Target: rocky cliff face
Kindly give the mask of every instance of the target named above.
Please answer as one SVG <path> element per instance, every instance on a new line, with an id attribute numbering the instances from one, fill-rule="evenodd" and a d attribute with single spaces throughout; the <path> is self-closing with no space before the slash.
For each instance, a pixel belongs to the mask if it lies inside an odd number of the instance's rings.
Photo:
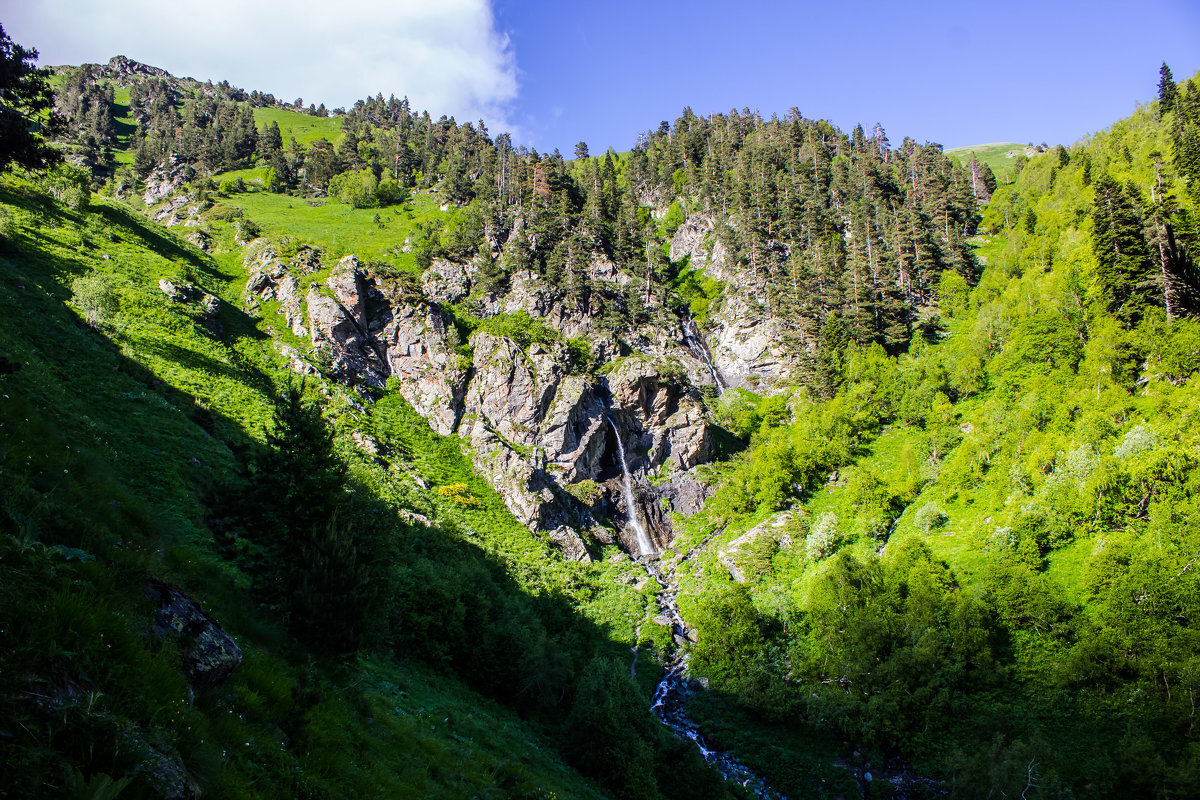
<path id="1" fill-rule="evenodd" d="M 481 328 L 470 337 L 468 357 L 445 304 L 462 301 L 472 290 L 478 272 L 475 265 L 437 261 L 415 282 L 374 272 L 351 255 L 341 259 L 322 281 L 312 280 L 325 269 L 313 250 L 285 259 L 269 241 L 257 240 L 247 245 L 245 302 L 249 311 L 276 311 L 293 336 L 304 341 L 303 347 L 280 346 L 291 368 L 304 373 L 320 371 L 335 379 L 380 391 L 389 381 L 438 433 L 462 435 L 470 444 L 476 468 L 496 488 L 516 517 L 532 529 L 542 531 L 570 558 L 589 559 L 586 541 L 619 541 L 633 553 L 641 550 L 628 528 L 616 436 L 622 437 L 638 515 L 658 551 L 666 547 L 674 534 L 668 511 L 695 512 L 705 492 L 689 471 L 711 458 L 711 436 L 702 387 L 722 388 L 702 336 L 693 323 L 652 324 L 618 334 L 603 329 L 600 303 L 567 303 L 534 272 L 515 271 L 504 289 L 481 297 L 477 306 L 483 317 L 524 312 L 557 332 L 550 343 L 525 342 Z M 598 256 L 591 267 L 606 302 L 617 302 L 630 278 Z M 588 342 L 596 372 L 583 370 L 567 341 L 576 336 Z"/>
<path id="2" fill-rule="evenodd" d="M 669 257 L 674 261 L 688 258 L 691 267 L 702 271 L 725 285 L 725 295 L 712 320 L 712 329 L 707 339 L 713 367 L 725 388 L 739 387 L 761 392 L 769 390 L 797 374 L 798 362 L 796 355 L 783 345 L 785 328 L 778 319 L 760 307 L 755 299 L 754 284 L 730 259 L 728 250 L 720 240 L 714 214 L 698 213 L 690 216 L 676 231 L 670 243 Z"/>

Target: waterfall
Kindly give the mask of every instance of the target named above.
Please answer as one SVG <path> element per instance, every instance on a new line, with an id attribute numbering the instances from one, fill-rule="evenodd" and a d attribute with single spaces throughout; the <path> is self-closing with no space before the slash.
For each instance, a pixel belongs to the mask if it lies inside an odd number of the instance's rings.
<path id="1" fill-rule="evenodd" d="M 654 546 L 637 516 L 630 475 L 620 434 L 614 422 L 609 416 L 608 420 L 615 436 L 623 475 L 623 491 L 626 507 L 627 521 L 636 533 L 639 550 L 639 555 L 646 556 L 654 554 Z"/>
<path id="2" fill-rule="evenodd" d="M 717 394 L 720 395 L 725 387 L 713 363 L 711 353 L 704 338 L 695 322 L 690 316 L 682 324 L 683 340 L 690 353 L 698 360 L 705 364 L 714 382 Z"/>

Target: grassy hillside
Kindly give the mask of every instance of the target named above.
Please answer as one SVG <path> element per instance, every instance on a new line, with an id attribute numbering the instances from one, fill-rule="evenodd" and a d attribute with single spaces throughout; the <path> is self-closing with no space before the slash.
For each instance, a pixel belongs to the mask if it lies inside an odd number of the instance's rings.
<path id="1" fill-rule="evenodd" d="M 307 146 L 320 137 L 336 144 L 341 135 L 341 121 L 333 117 L 316 117 L 303 112 L 280 108 L 254 108 L 255 125 L 260 129 L 273 123 L 278 124 L 285 143 L 294 138 L 301 144 Z"/>
<path id="2" fill-rule="evenodd" d="M 435 191 L 414 192 L 404 203 L 384 208 L 355 208 L 335 198 L 308 199 L 262 191 L 265 168 L 220 173 L 216 178 L 223 185 L 240 177 L 248 190 L 216 197 L 219 203 L 209 219 L 234 214 L 252 220 L 267 237 L 286 236 L 322 249 L 332 259 L 352 252 L 362 260 L 385 261 L 401 269 L 411 269 L 414 264 L 413 247 L 430 230 L 453 226 L 462 214 L 456 209 L 442 209 L 443 202 Z"/>
<path id="3" fill-rule="evenodd" d="M 339 436 L 336 449 L 349 466 L 356 506 L 387 533 L 377 544 L 393 554 L 393 599 L 371 623 L 371 641 L 358 660 L 345 662 L 309 654 L 270 613 L 251 602 L 241 570 L 217 556 L 209 524 L 217 497 L 270 428 L 277 393 L 288 377 L 263 328 L 271 323 L 241 313 L 236 292 L 242 281 L 225 266 L 122 206 L 95 198 L 90 208 L 64 208 L 31 181 L 9 178 L 0 187 L 0 300 L 3 304 L 0 459 L 6 490 L 0 514 L 0 610 L 7 645 L 0 656 L 0 734 L 6 738 L 1 797 L 31 797 L 100 792 L 107 781 L 129 782 L 129 796 L 150 796 L 172 781 L 192 779 L 213 797 L 373 796 L 478 797 L 602 797 L 608 792 L 564 763 L 561 726 L 570 714 L 575 730 L 597 732 L 571 709 L 603 702 L 581 683 L 592 663 L 624 662 L 651 598 L 619 579 L 629 563 L 568 564 L 511 518 L 453 441 L 439 438 L 396 394 L 380 398 L 365 421 L 355 397 L 343 387 L 308 384 L 337 431 L 368 430 L 401 454 L 384 470 Z M 246 660 L 223 684 L 191 694 L 180 668 L 182 643 L 148 634 L 156 610 L 145 593 L 151 581 L 167 582 L 191 594 L 237 640 Z M 222 298 L 216 334 L 195 305 L 171 300 L 158 289 L 159 278 L 192 282 Z M 648 727 L 658 759 L 699 775 L 692 752 L 680 752 Z M 638 698 L 626 711 L 649 720 L 645 690 L 627 681 L 602 692 Z M 435 489 L 464 482 L 478 502 L 466 508 Z M 400 507 L 427 515 L 437 527 L 403 525 L 395 515 Z M 527 677 L 552 658 L 556 672 Z M 647 657 L 640 676 L 654 677 Z"/>
<path id="4" fill-rule="evenodd" d="M 1010 158 L 1007 154 L 1014 151 L 1022 154 L 1026 145 L 1009 142 L 1000 142 L 949 149 L 945 150 L 946 155 L 956 159 L 961 163 L 965 164 L 969 161 L 971 153 L 974 153 L 977 160 L 988 165 L 996 176 L 999 181 L 1006 183 L 1012 181 L 1015 173 L 1015 158 Z"/>

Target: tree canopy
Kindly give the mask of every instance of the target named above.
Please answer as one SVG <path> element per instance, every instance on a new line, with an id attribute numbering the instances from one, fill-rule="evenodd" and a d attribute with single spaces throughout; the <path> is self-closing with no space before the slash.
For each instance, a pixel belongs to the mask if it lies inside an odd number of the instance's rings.
<path id="1" fill-rule="evenodd" d="M 58 153 L 47 144 L 42 135 L 54 123 L 49 113 L 52 103 L 52 93 L 47 81 L 48 71 L 34 67 L 32 63 L 38 56 L 36 49 L 27 49 L 14 42 L 0 25 L 0 172 L 9 169 L 13 164 L 32 169 L 39 169 L 58 160 Z"/>

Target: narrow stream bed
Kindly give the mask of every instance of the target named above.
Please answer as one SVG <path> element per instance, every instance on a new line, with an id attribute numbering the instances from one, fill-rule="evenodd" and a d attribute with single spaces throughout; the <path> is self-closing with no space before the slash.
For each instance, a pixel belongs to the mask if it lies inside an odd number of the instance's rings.
<path id="1" fill-rule="evenodd" d="M 767 800 L 786 800 L 785 796 L 770 788 L 765 779 L 726 752 L 715 749 L 706 741 L 697 724 L 686 715 L 686 702 L 691 690 L 687 687 L 687 655 L 680 648 L 665 666 L 666 673 L 653 692 L 651 710 L 676 735 L 694 742 L 705 760 L 717 769 L 726 780 L 734 782 L 749 790 L 753 796 Z M 657 565 L 651 562 L 646 564 L 647 571 L 660 587 L 657 596 L 660 612 L 670 620 L 674 636 L 687 638 L 687 628 L 681 617 L 676 600 L 678 588 L 671 580 L 665 577 Z"/>

